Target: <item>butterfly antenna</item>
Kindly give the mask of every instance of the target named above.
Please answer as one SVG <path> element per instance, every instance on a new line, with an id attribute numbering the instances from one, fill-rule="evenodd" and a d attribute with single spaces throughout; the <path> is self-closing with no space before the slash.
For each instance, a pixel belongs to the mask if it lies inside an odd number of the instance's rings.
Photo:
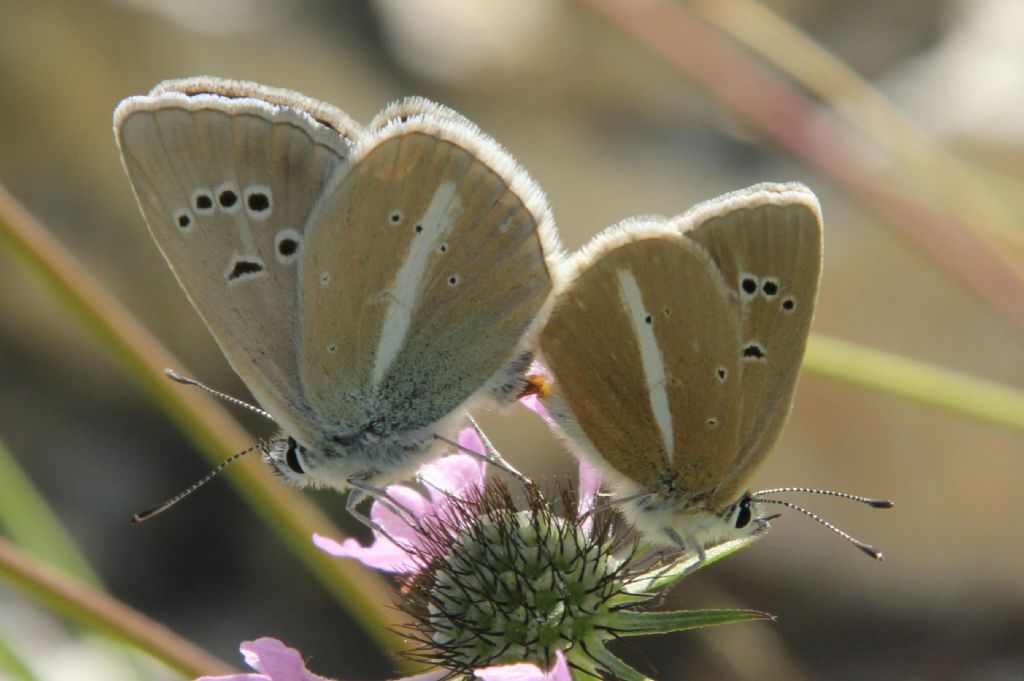
<path id="1" fill-rule="evenodd" d="M 758 495 L 768 492 L 766 491 L 753 495 L 759 503 L 777 504 L 801 512 L 842 537 L 868 555 L 877 560 L 882 561 L 884 556 L 881 552 L 869 544 L 859 540 L 813 512 L 796 504 L 783 500 L 762 498 Z M 833 493 L 837 496 L 844 496 L 840 493 Z"/>
<path id="2" fill-rule="evenodd" d="M 194 379 L 180 375 L 171 369 L 165 369 L 164 372 L 168 377 L 177 382 L 182 384 L 196 387 L 207 393 L 220 399 L 258 414 L 270 420 L 274 420 L 272 416 L 264 410 L 256 406 L 239 399 L 216 390 Z"/>
<path id="3" fill-rule="evenodd" d="M 149 509 L 134 514 L 131 520 L 132 524 L 137 524 L 145 521 L 167 510 L 206 484 L 230 464 L 247 454 L 268 444 L 261 441 L 248 448 L 233 455 L 220 463 L 198 481 L 165 502 Z"/>
<path id="4" fill-rule="evenodd" d="M 892 508 L 894 504 L 891 500 L 878 499 L 831 490 L 801 487 L 786 487 L 772 489 L 762 490 L 751 495 L 756 498 L 763 495 L 782 493 L 809 493 L 836 497 L 854 501 L 868 505 L 877 508 Z"/>

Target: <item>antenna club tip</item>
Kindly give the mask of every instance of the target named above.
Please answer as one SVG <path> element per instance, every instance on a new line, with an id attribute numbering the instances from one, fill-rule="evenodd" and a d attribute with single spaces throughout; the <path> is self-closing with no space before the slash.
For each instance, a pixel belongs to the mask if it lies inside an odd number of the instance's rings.
<path id="1" fill-rule="evenodd" d="M 857 547 L 862 550 L 865 554 L 878 561 L 884 561 L 884 554 L 871 545 L 863 544 L 857 544 Z"/>
<path id="2" fill-rule="evenodd" d="M 888 509 L 894 507 L 894 502 L 890 500 L 878 499 L 873 499 L 868 502 L 873 508 Z"/>

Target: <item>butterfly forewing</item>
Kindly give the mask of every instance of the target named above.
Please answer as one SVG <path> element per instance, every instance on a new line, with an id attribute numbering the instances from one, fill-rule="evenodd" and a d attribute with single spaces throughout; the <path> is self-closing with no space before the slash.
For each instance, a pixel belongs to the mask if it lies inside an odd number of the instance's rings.
<path id="1" fill-rule="evenodd" d="M 340 418 L 342 427 L 360 427 L 382 414 L 392 419 L 386 430 L 424 427 L 444 417 L 474 394 L 516 354 L 523 337 L 543 309 L 552 287 L 544 240 L 552 228 L 545 204 L 487 162 L 496 153 L 475 136 L 453 126 L 455 121 L 420 118 L 389 126 L 358 155 L 357 170 L 339 178 L 316 211 L 309 230 L 310 255 L 302 267 L 303 314 L 327 315 L 318 325 L 303 324 L 302 378 L 310 400 Z"/>
<path id="2" fill-rule="evenodd" d="M 617 230 L 573 261 L 578 275 L 560 298 L 539 340 L 543 356 L 554 376 L 555 405 L 564 405 L 572 414 L 560 420 L 583 431 L 589 443 L 601 443 L 597 453 L 613 470 L 650 490 L 699 500 L 708 493 L 732 463 L 739 426 L 738 307 L 702 247 L 658 226 Z"/>
<path id="3" fill-rule="evenodd" d="M 742 403 L 741 437 L 736 465 L 722 485 L 720 501 L 725 504 L 741 493 L 754 469 L 764 459 L 776 441 L 789 413 L 813 313 L 821 271 L 822 237 L 820 210 L 813 194 L 800 184 L 765 184 L 731 194 L 695 208 L 685 215 L 687 234 L 707 249 L 741 308 Z"/>
<path id="4" fill-rule="evenodd" d="M 206 94 L 191 96 L 171 91 L 154 96 L 130 98 L 115 112 L 115 127 L 125 166 L 153 236 L 187 294 L 208 325 L 228 359 L 260 403 L 293 434 L 304 435 L 308 405 L 299 389 L 294 343 L 298 323 L 295 278 L 304 246 L 304 224 L 332 174 L 347 164 L 349 145 L 336 130 L 319 124 L 301 112 L 250 99 Z"/>

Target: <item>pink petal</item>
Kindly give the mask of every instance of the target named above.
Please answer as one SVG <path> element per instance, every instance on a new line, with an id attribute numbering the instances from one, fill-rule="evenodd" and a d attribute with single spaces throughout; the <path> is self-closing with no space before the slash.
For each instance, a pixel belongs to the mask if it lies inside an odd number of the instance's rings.
<path id="1" fill-rule="evenodd" d="M 485 681 L 545 681 L 546 676 L 540 668 L 530 663 L 517 663 L 476 670 L 474 676 Z"/>
<path id="2" fill-rule="evenodd" d="M 570 672 L 568 664 L 564 654 L 561 650 L 556 650 L 556 661 L 547 677 L 548 681 L 573 681 Z"/>
<path id="3" fill-rule="evenodd" d="M 546 673 L 537 666 L 531 663 L 520 663 L 491 667 L 474 671 L 474 676 L 485 681 L 572 681 L 564 654 L 560 650 L 556 650 L 556 660 L 550 672 Z"/>
<path id="4" fill-rule="evenodd" d="M 479 453 L 484 451 L 484 447 L 483 442 L 480 437 L 475 428 L 469 427 L 465 427 L 459 433 L 457 439 L 458 444 L 465 449 Z"/>
<path id="5" fill-rule="evenodd" d="M 403 514 L 397 513 L 392 505 L 375 500 L 371 507 L 370 514 L 371 520 L 383 531 L 374 535 L 382 534 L 402 545 L 416 546 L 420 536 L 409 524 Z M 416 520 L 436 514 L 435 504 L 417 491 L 407 487 L 396 485 L 392 485 L 387 488 L 388 497 L 394 501 L 398 506 L 410 512 Z"/>
<path id="6" fill-rule="evenodd" d="M 466 454 L 455 454 L 443 458 L 422 468 L 419 475 L 429 489 L 436 504 L 444 502 L 445 493 L 462 498 L 466 498 L 483 489 L 485 478 L 485 461 Z M 483 445 L 477 440 L 475 444 L 466 445 L 468 450 L 484 453 Z M 460 434 L 460 445 L 464 442 Z M 477 434 L 473 433 L 474 440 Z M 470 442 L 467 437 L 466 442 Z"/>
<path id="7" fill-rule="evenodd" d="M 261 674 L 239 674 L 216 677 L 202 677 L 196 681 L 327 681 L 327 680 L 306 670 L 301 654 L 297 650 L 287 647 L 275 638 L 264 637 L 253 641 L 245 641 L 239 647 L 247 664 Z"/>
<path id="8" fill-rule="evenodd" d="M 579 466 L 578 501 L 578 514 L 584 518 L 582 529 L 585 534 L 589 535 L 593 525 L 593 518 L 591 514 L 594 508 L 601 481 L 600 471 L 589 462 L 585 457 L 579 456 L 578 461 Z"/>
<path id="9" fill-rule="evenodd" d="M 313 543 L 322 550 L 334 556 L 356 559 L 370 567 L 391 573 L 405 573 L 414 572 L 421 568 L 421 563 L 412 556 L 404 549 L 399 547 L 385 537 L 377 535 L 372 545 L 365 547 L 353 539 L 347 539 L 340 543 L 333 539 L 317 534 L 313 534 Z"/>
<path id="10" fill-rule="evenodd" d="M 539 397 L 535 394 L 524 397 L 519 400 L 520 404 L 534 412 L 547 422 L 550 427 L 558 427 L 556 423 Z"/>
<path id="11" fill-rule="evenodd" d="M 439 669 L 434 671 L 410 677 L 405 677 L 396 681 L 439 681 L 447 676 L 447 670 Z"/>

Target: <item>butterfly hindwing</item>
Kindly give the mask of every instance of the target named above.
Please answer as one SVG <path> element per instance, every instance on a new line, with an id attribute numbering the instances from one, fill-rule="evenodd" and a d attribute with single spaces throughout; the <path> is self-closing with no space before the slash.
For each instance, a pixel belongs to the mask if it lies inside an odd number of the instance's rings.
<path id="1" fill-rule="evenodd" d="M 426 427 L 453 412 L 504 368 L 519 353 L 524 336 L 542 314 L 552 289 L 552 268 L 557 256 L 550 213 L 540 191 L 499 147 L 459 117 L 419 114 L 394 117 L 359 145 L 352 170 L 337 178 L 318 207 L 309 227 L 310 256 L 302 263 L 303 314 L 329 315 L 316 325 L 304 323 L 301 347 L 303 384 L 313 403 L 339 418 L 341 428 L 364 428 L 372 419 L 390 418 L 380 429 L 388 432 Z"/>
<path id="2" fill-rule="evenodd" d="M 741 438 L 735 466 L 721 487 L 722 501 L 736 497 L 777 440 L 789 413 L 813 315 L 822 263 L 822 233 L 820 209 L 814 195 L 801 184 L 760 184 L 702 204 L 682 216 L 685 234 L 705 247 L 741 308 L 742 404 Z"/>
<path id="3" fill-rule="evenodd" d="M 690 499 L 709 494 L 731 464 L 739 429 L 738 308 L 704 248 L 682 237 L 670 223 L 620 225 L 600 237 L 572 260 L 573 280 L 559 298 L 539 341 L 543 356 L 555 378 L 551 403 L 553 416 L 567 427 L 570 437 L 577 428 L 584 437 L 577 437 L 617 474 L 637 483 L 644 489 L 671 495 L 683 489 Z"/>

